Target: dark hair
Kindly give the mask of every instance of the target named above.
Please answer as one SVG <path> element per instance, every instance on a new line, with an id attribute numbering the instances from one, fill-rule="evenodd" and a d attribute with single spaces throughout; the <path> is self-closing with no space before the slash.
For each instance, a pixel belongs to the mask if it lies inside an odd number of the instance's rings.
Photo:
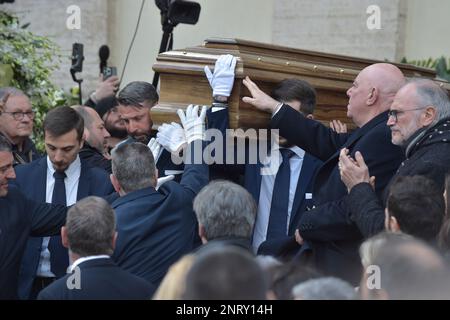
<path id="1" fill-rule="evenodd" d="M 435 241 L 443 222 L 445 208 L 443 196 L 441 191 L 433 181 L 423 176 L 405 176 L 397 178 L 390 187 L 387 205 L 389 215 L 395 217 L 400 227 L 401 231 L 427 241 Z"/>
<path id="2" fill-rule="evenodd" d="M 74 129 L 76 130 L 78 140 L 81 141 L 83 136 L 84 130 L 84 122 L 82 117 L 78 113 L 78 112 L 71 108 L 66 106 L 62 106 L 53 109 L 49 111 L 45 118 L 43 123 L 44 133 L 47 132 L 53 136 L 58 137 L 68 133 Z"/>
<path id="3" fill-rule="evenodd" d="M 8 142 L 6 138 L 4 138 L 1 134 L 0 137 L 0 151 L 12 152 L 12 148 L 10 143 Z"/>
<path id="4" fill-rule="evenodd" d="M 101 118 L 103 118 L 104 115 L 119 104 L 118 103 L 116 96 L 109 96 L 111 97 L 107 97 L 98 101 L 95 107 L 95 109 Z"/>
<path id="5" fill-rule="evenodd" d="M 275 99 L 281 102 L 285 102 L 289 101 L 294 100 L 301 102 L 300 111 L 307 115 L 313 114 L 316 103 L 316 94 L 315 90 L 308 82 L 298 79 L 285 79 L 278 84 L 272 91 L 271 96 Z"/>
<path id="6" fill-rule="evenodd" d="M 105 254 L 110 255 L 113 253 L 112 240 L 115 230 L 115 218 L 113 209 L 105 200 L 99 197 L 91 196 L 83 199 L 70 208 L 67 214 L 66 226 L 69 243 L 71 251 L 81 256 L 85 256 Z"/>
<path id="7" fill-rule="evenodd" d="M 240 248 L 228 246 L 215 246 L 203 251 L 197 255 L 193 264 L 186 277 L 186 286 L 183 298 L 189 300 L 264 300 L 266 295 L 266 284 L 263 272 L 262 270 L 252 255 Z"/>
<path id="8" fill-rule="evenodd" d="M 142 81 L 135 81 L 128 84 L 119 92 L 117 100 L 120 105 L 125 106 L 129 106 L 142 107 L 141 104 L 147 102 L 152 106 L 158 102 L 159 98 L 158 94 L 155 88 L 152 84 Z"/>

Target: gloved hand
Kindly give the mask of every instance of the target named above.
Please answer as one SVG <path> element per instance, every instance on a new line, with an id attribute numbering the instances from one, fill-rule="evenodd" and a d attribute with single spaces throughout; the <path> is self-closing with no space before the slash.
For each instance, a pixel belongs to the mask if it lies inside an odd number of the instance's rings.
<path id="1" fill-rule="evenodd" d="M 157 190 L 158 190 L 160 186 L 166 182 L 173 180 L 175 176 L 173 175 L 167 175 L 169 176 L 158 178 L 157 180 L 157 184 L 155 188 Z"/>
<path id="2" fill-rule="evenodd" d="M 151 138 L 147 146 L 148 146 L 152 153 L 154 158 L 155 164 L 156 164 L 158 157 L 161 146 L 156 140 L 155 138 Z"/>
<path id="3" fill-rule="evenodd" d="M 224 96 L 229 97 L 231 93 L 234 81 L 235 73 L 236 59 L 234 56 L 227 54 L 229 55 L 221 55 L 216 61 L 214 69 L 214 73 L 212 73 L 208 66 L 204 66 L 204 71 L 213 90 L 213 96 Z"/>
<path id="4" fill-rule="evenodd" d="M 188 143 L 190 143 L 195 140 L 198 139 L 204 140 L 204 135 L 205 127 L 204 129 L 207 106 L 202 107 L 200 115 L 198 113 L 199 106 L 190 104 L 187 108 L 185 113 L 180 108 L 177 112 L 178 116 L 179 116 L 184 129 L 185 136 Z"/>
<path id="5" fill-rule="evenodd" d="M 177 123 L 173 122 L 170 124 L 163 123 L 158 129 L 157 138 L 156 137 L 157 142 L 172 153 L 177 153 L 183 145 L 187 143 L 184 130 L 182 126 Z"/>

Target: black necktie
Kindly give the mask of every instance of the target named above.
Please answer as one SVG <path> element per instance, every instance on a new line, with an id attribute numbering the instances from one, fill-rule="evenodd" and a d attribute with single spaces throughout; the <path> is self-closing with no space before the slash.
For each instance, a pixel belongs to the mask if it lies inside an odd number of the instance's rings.
<path id="1" fill-rule="evenodd" d="M 69 264 L 68 252 L 66 248 L 63 247 L 62 243 L 61 236 L 51 236 L 48 247 L 50 253 L 51 271 L 59 278 L 66 274 L 66 271 Z M 55 171 L 53 175 L 55 180 L 55 182 L 52 197 L 52 204 L 66 205 L 66 192 L 64 180 L 66 178 L 66 174 L 63 172 Z"/>
<path id="2" fill-rule="evenodd" d="M 267 240 L 273 239 L 287 235 L 287 228 L 288 220 L 287 222 L 289 201 L 290 179 L 290 166 L 289 159 L 295 154 L 291 149 L 280 149 L 282 157 L 282 162 L 276 176 L 273 189 L 270 213 L 266 239 Z"/>

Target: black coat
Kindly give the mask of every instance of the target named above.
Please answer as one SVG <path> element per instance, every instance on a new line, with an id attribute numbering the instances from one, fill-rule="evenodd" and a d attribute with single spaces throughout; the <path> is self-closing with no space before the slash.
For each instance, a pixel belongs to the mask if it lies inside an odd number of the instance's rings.
<path id="1" fill-rule="evenodd" d="M 280 135 L 324 162 L 316 175 L 313 192 L 314 209 L 307 211 L 301 216 L 298 227 L 301 235 L 313 252 L 315 266 L 324 273 L 337 276 L 351 282 L 356 283 L 360 276 L 360 262 L 358 251 L 362 236 L 357 227 L 349 218 L 349 210 L 347 204 L 347 189 L 341 180 L 338 167 L 339 153 L 342 148 L 348 148 L 352 157 L 358 150 L 364 155 L 371 174 L 377 176 L 376 194 L 380 195 L 403 159 L 402 149 L 392 144 L 390 130 L 387 126 L 387 112 L 380 114 L 353 133 L 339 134 L 326 127 L 319 122 L 305 118 L 287 105 L 283 105 L 277 114 L 271 119 L 271 126 L 280 130 Z"/>
<path id="2" fill-rule="evenodd" d="M 444 119 L 434 126 L 424 131 L 415 134 L 409 143 L 406 152 L 406 160 L 402 162 L 396 173 L 393 177 L 383 196 L 382 201 L 375 195 L 368 183 L 362 183 L 353 187 L 348 197 L 348 205 L 350 209 L 351 218 L 357 225 L 360 231 L 365 237 L 369 237 L 383 230 L 385 217 L 384 210 L 390 185 L 398 176 L 405 176 L 422 175 L 432 180 L 443 190 L 445 178 L 446 174 L 450 172 L 450 120 Z"/>
<path id="3" fill-rule="evenodd" d="M 64 206 L 35 202 L 28 199 L 20 192 L 16 186 L 10 185 L 8 193 L 5 197 L 0 197 L 0 300 L 5 299 L 17 299 L 17 295 L 18 279 L 20 264 L 27 242 L 30 236 L 40 237 L 56 235 L 60 233 L 60 229 L 65 223 L 67 208 Z"/>
<path id="4" fill-rule="evenodd" d="M 67 282 L 73 285 L 76 284 L 74 278 L 68 279 L 70 277 L 75 275 L 75 273 L 69 274 L 57 280 L 40 292 L 38 296 L 38 300 L 137 300 L 150 299 L 155 291 L 155 286 L 138 277 L 131 274 L 121 269 L 110 258 L 101 258 L 85 261 L 79 264 L 80 285 L 79 290 L 75 287 L 71 289 L 68 288 Z"/>

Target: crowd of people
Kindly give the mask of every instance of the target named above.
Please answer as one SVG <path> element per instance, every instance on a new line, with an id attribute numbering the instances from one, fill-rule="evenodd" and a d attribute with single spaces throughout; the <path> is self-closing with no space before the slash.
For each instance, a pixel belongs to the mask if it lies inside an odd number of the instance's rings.
<path id="1" fill-rule="evenodd" d="M 224 142 L 239 140 L 229 130 L 228 100 L 233 90 L 237 60 L 232 54 L 218 57 L 213 72 L 205 66 L 205 75 L 212 89 L 212 106 L 190 106 L 177 112 L 181 121 L 163 124 L 154 133 L 150 110 L 159 100 L 157 89 L 147 82 L 133 81 L 119 90 L 119 79 L 114 76 L 102 81 L 85 105 L 56 107 L 47 113 L 43 123 L 45 154 L 39 154 L 32 141 L 34 113 L 29 97 L 17 87 L 0 88 L 0 299 L 139 299 L 236 300 L 425 299 L 450 299 L 450 280 L 448 264 L 450 241 L 449 193 L 450 189 L 450 102 L 447 92 L 430 79 L 406 79 L 396 66 L 386 63 L 372 64 L 360 72 L 347 92 L 348 100 L 347 115 L 357 128 L 350 132 L 340 121 L 331 121 L 329 127 L 314 119 L 317 92 L 308 82 L 298 79 L 285 79 L 268 95 L 247 77 L 243 82 L 250 94 L 242 99 L 257 109 L 271 113 L 270 127 L 274 139 L 267 139 L 267 153 L 259 157 L 262 146 L 254 147 L 249 138 L 243 142 L 244 148 Z M 212 145 L 210 130 L 221 133 L 221 147 L 213 152 L 233 161 L 225 163 L 204 158 L 204 151 Z"/>

